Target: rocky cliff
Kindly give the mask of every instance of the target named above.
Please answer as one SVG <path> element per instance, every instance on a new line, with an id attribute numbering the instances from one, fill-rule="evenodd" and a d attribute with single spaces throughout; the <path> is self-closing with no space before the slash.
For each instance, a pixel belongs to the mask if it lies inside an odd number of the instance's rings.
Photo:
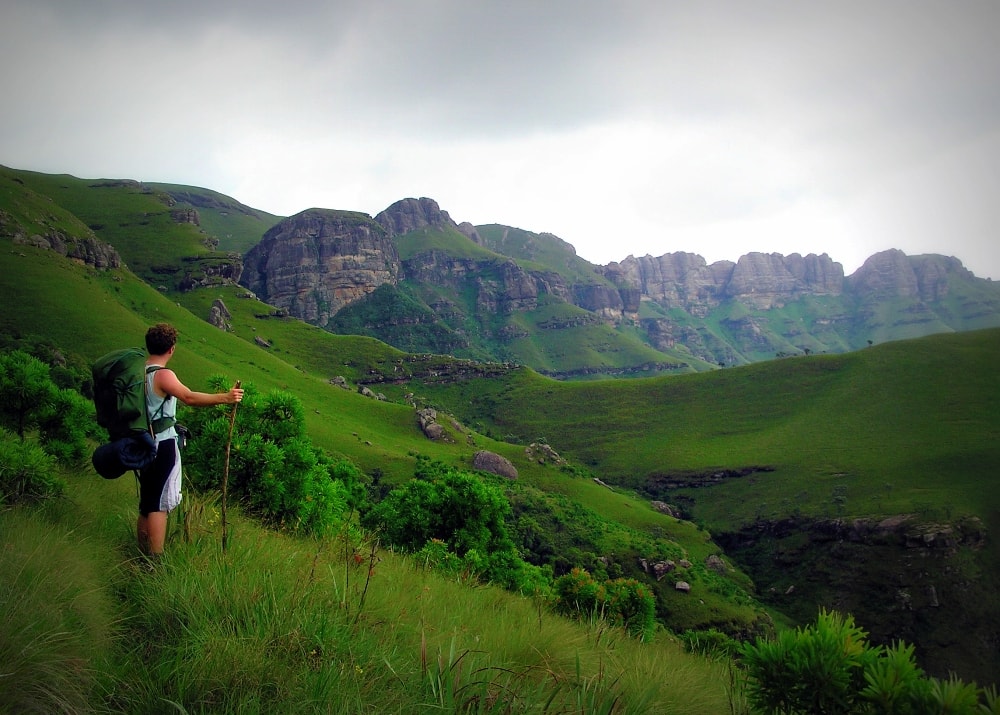
<path id="1" fill-rule="evenodd" d="M 950 278 L 955 277 L 961 280 L 974 280 L 975 276 L 956 258 L 937 255 L 908 256 L 898 249 L 892 249 L 872 255 L 848 280 L 849 289 L 859 296 L 869 299 L 896 297 L 914 297 L 924 301 L 937 301 L 948 295 Z"/>
<path id="2" fill-rule="evenodd" d="M 844 269 L 826 254 L 809 256 L 751 253 L 742 256 L 737 263 L 721 261 L 709 265 L 700 255 L 682 252 L 660 256 L 628 257 L 620 263 L 613 263 L 597 270 L 623 289 L 630 288 L 667 309 L 679 307 L 701 317 L 726 299 L 735 299 L 759 309 L 771 309 L 806 295 L 840 295 L 844 286 Z"/>
<path id="3" fill-rule="evenodd" d="M 396 248 L 384 227 L 365 214 L 321 209 L 311 209 L 284 220 L 265 233 L 261 241 L 246 254 L 241 283 L 271 305 L 288 310 L 291 315 L 322 326 L 342 307 L 360 299 L 385 283 L 394 284 L 399 278 L 400 263 Z"/>
<path id="4" fill-rule="evenodd" d="M 410 297 L 397 299 L 385 295 L 364 310 L 368 334 L 420 353 L 419 332 L 438 336 L 423 347 L 430 352 L 444 345 L 466 347 L 468 353 L 510 360 L 509 344 L 532 340 L 532 330 L 560 330 L 602 323 L 613 329 L 638 327 L 638 335 L 650 348 L 673 355 L 686 354 L 709 363 L 727 366 L 787 355 L 861 348 L 868 342 L 1000 324 L 1000 287 L 977 278 L 956 259 L 935 255 L 909 257 L 896 249 L 875 254 L 850 277 L 829 255 L 747 253 L 736 261 L 707 262 L 699 255 L 683 252 L 628 258 L 602 267 L 587 263 L 561 238 L 503 226 L 458 224 L 431 198 L 401 199 L 372 218 L 364 214 L 312 209 L 278 223 L 246 256 L 242 283 L 270 303 L 302 319 L 325 327 L 343 307 L 356 305 L 381 285 L 397 286 Z M 423 304 L 421 317 L 407 309 L 408 338 L 402 341 L 398 307 L 407 301 Z M 609 357 L 597 358 L 607 368 L 622 345 L 608 343 L 599 349 Z M 555 303 L 573 307 L 543 320 L 538 310 Z M 339 326 L 357 325 L 359 317 L 344 313 Z M 536 324 L 513 317 L 534 312 Z M 407 247 L 401 259 L 397 245 Z M 561 355 L 574 355 L 572 346 Z M 543 341 L 552 344 L 551 331 Z"/>

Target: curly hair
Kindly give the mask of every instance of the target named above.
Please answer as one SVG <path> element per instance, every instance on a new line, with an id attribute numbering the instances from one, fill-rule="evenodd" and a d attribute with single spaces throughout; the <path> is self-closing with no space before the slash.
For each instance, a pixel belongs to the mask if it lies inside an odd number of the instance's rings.
<path id="1" fill-rule="evenodd" d="M 147 350 L 150 355 L 164 355 L 177 343 L 177 331 L 172 325 L 165 323 L 160 323 L 149 328 L 145 337 L 145 341 Z"/>

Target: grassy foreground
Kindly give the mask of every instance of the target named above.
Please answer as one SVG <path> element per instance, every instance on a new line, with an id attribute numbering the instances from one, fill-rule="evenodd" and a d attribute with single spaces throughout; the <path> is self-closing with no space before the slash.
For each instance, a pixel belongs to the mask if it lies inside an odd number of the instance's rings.
<path id="1" fill-rule="evenodd" d="M 89 472 L 71 475 L 66 497 L 45 506 L 0 511 L 0 704 L 12 712 L 327 712 L 338 713 L 513 712 L 728 713 L 727 666 L 688 653 L 664 631 L 645 644 L 597 623 L 579 623 L 551 614 L 542 603 L 495 589 L 446 579 L 401 556 L 383 551 L 354 534 L 323 541 L 286 536 L 237 519 L 227 553 L 221 552 L 216 504 L 190 495 L 173 522 L 166 558 L 150 573 L 133 549 L 134 485 L 129 477 L 108 483 Z"/>

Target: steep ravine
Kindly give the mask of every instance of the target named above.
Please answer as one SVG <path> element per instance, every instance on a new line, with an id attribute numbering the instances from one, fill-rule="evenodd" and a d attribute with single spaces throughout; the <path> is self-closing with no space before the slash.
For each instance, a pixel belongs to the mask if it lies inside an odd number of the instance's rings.
<path id="1" fill-rule="evenodd" d="M 803 624 L 813 622 L 820 607 L 852 614 L 875 643 L 889 644 L 900 639 L 914 645 L 920 665 L 931 675 L 946 679 L 951 672 L 984 685 L 997 682 L 1000 671 L 1000 585 L 983 576 L 990 571 L 982 567 L 997 556 L 986 529 L 978 518 L 972 517 L 949 522 L 929 521 L 908 514 L 876 519 L 822 519 L 789 518 L 778 521 L 761 520 L 738 531 L 714 534 L 716 542 L 754 579 L 760 600 Z"/>

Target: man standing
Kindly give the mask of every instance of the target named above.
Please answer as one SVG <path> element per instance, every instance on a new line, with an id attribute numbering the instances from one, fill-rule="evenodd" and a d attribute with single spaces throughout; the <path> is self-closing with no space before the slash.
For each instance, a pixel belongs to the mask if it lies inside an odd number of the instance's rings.
<path id="1" fill-rule="evenodd" d="M 199 407 L 237 403 L 242 400 L 243 390 L 235 386 L 227 392 L 213 394 L 193 391 L 180 382 L 175 373 L 165 367 L 175 352 L 177 332 L 173 326 L 162 323 L 152 326 L 146 333 L 145 340 L 148 357 L 146 363 L 146 407 L 154 432 L 157 453 L 154 462 L 139 473 L 140 491 L 137 536 L 140 548 L 156 559 L 163 553 L 168 515 L 181 501 L 181 460 L 174 426 L 178 399 L 187 406 Z M 168 425 L 157 430 L 158 424 Z"/>

